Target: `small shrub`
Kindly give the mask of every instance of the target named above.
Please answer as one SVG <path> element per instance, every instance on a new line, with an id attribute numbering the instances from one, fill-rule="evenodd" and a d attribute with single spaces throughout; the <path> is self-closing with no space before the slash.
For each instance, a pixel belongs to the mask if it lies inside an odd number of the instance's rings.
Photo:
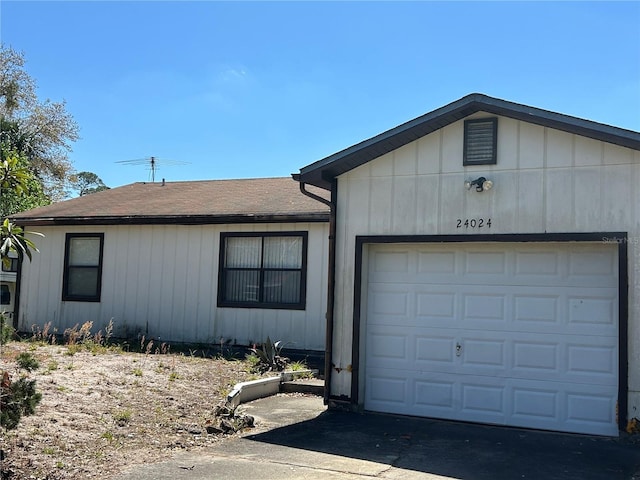
<path id="1" fill-rule="evenodd" d="M 266 342 L 262 343 L 261 348 L 254 347 L 250 349 L 253 355 L 258 356 L 259 362 L 257 366 L 261 374 L 269 371 L 283 371 L 287 366 L 289 359 L 280 355 L 285 345 L 282 341 L 273 342 L 268 336 Z"/>
<path id="2" fill-rule="evenodd" d="M 8 371 L 0 371 L 0 425 L 8 430 L 15 429 L 18 425 L 21 417 L 31 415 L 35 412 L 35 409 L 41 400 L 42 394 L 35 390 L 35 380 L 30 380 L 24 377 L 12 382 Z"/>
<path id="3" fill-rule="evenodd" d="M 15 331 L 9 321 L 8 317 L 4 313 L 0 313 L 0 345 L 3 345 L 7 343 L 12 340 L 14 335 Z"/>
<path id="4" fill-rule="evenodd" d="M 16 361 L 18 367 L 29 372 L 38 369 L 40 365 L 39 361 L 29 352 L 22 352 L 17 356 Z"/>

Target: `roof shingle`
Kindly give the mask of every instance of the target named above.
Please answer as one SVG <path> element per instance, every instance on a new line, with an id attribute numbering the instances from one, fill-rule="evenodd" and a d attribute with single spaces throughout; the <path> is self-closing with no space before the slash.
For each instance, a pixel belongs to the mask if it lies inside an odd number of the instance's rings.
<path id="1" fill-rule="evenodd" d="M 12 221 L 24 225 L 69 224 L 168 223 L 190 224 L 195 223 L 223 223 L 281 221 L 329 221 L 329 207 L 300 193 L 299 183 L 288 177 L 274 178 L 144 183 L 135 183 L 88 195 L 23 212 L 12 216 Z M 327 198 L 327 192 L 319 191 L 319 195 Z"/>

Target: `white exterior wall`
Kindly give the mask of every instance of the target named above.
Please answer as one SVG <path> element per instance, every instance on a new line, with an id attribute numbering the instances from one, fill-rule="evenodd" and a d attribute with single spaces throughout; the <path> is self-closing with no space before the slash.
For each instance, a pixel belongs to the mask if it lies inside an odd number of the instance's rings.
<path id="1" fill-rule="evenodd" d="M 441 235 L 479 234 L 628 232 L 629 327 L 629 418 L 640 416 L 640 187 L 640 152 L 622 147 L 504 117 L 499 117 L 497 165 L 462 166 L 464 119 L 456 122 L 342 175 L 338 179 L 336 266 L 336 283 L 334 319 L 333 362 L 337 368 L 332 373 L 331 394 L 350 396 L 352 353 L 355 236 L 360 235 Z M 465 190 L 464 181 L 475 179 L 482 175 L 494 182 L 493 190 L 481 193 Z M 491 228 L 457 228 L 457 219 L 492 219 Z M 467 118 L 495 116 L 479 113 Z"/>
<path id="2" fill-rule="evenodd" d="M 291 343 L 290 347 L 298 349 L 323 350 L 325 341 L 325 318 L 327 291 L 328 223 L 249 224 L 184 226 L 180 225 L 64 226 L 29 228 L 46 236 L 33 238 L 40 250 L 31 263 L 24 261 L 20 295 L 19 330 L 30 331 L 33 325 L 43 326 L 47 322 L 60 333 L 77 324 L 94 321 L 93 330 L 103 329 L 112 318 L 114 323 L 114 335 L 129 336 L 145 335 L 161 341 L 196 343 L 218 343 L 221 337 L 242 345 L 265 341 L 266 337 Z M 263 232 L 286 231 L 308 231 L 307 284 L 306 310 L 217 308 L 217 293 L 220 232 L 244 232 L 248 231 Z M 101 302 L 61 301 L 64 263 L 65 233 L 89 233 L 104 233 L 104 248 Z"/>

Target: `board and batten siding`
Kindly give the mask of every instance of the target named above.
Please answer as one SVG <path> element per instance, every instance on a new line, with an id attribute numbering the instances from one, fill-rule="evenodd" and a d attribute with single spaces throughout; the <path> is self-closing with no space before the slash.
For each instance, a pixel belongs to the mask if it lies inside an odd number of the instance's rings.
<path id="1" fill-rule="evenodd" d="M 40 251 L 31 262 L 24 261 L 20 297 L 19 330 L 31 331 L 33 324 L 41 328 L 48 323 L 59 332 L 92 320 L 94 332 L 104 328 L 113 319 L 114 335 L 131 338 L 144 335 L 157 341 L 196 343 L 218 343 L 221 338 L 243 345 L 263 341 L 268 337 L 286 342 L 291 349 L 324 350 L 327 286 L 328 224 L 324 223 L 277 224 L 200 225 L 196 226 L 172 225 L 76 226 L 32 227 L 46 236 L 33 238 Z M 274 232 L 279 231 L 308 231 L 306 310 L 261 309 L 217 307 L 219 249 L 221 232 Z M 101 302 L 61 301 L 66 233 L 104 233 L 104 249 Z"/>
<path id="2" fill-rule="evenodd" d="M 498 117 L 497 165 L 463 166 L 463 120 L 451 124 L 339 176 L 337 180 L 338 193 L 336 251 L 336 283 L 334 317 L 333 363 L 337 367 L 332 374 L 330 395 L 350 397 L 351 380 L 353 312 L 355 261 L 355 237 L 361 235 L 431 235 L 520 234 L 615 232 L 627 232 L 629 297 L 628 335 L 629 339 L 629 418 L 636 416 L 640 408 L 640 187 L 640 152 L 627 148 L 506 117 Z M 481 176 L 493 180 L 492 191 L 480 193 L 465 189 L 464 182 Z M 458 220 L 491 218 L 491 228 L 458 228 Z M 480 118 L 494 115 L 478 113 L 467 118 Z"/>

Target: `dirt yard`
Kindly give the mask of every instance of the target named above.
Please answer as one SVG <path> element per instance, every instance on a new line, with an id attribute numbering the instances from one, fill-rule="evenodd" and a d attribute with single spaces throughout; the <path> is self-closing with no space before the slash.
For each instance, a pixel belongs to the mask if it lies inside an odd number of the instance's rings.
<path id="1" fill-rule="evenodd" d="M 220 434 L 208 434 L 205 428 L 215 422 L 213 411 L 223 400 L 237 382 L 257 378 L 250 371 L 246 362 L 220 359 L 207 359 L 188 354 L 131 353 L 101 349 L 92 351 L 67 346 L 14 342 L 0 346 L 0 368 L 10 370 L 16 378 L 15 359 L 20 352 L 29 352 L 40 361 L 40 367 L 28 376 L 37 381 L 37 390 L 42 393 L 42 400 L 33 416 L 23 417 L 17 429 L 2 432 L 0 447 L 4 456 L 0 469 L 3 479 L 66 479 L 109 478 L 127 466 L 157 461 L 179 450 L 199 449 L 221 440 Z"/>

